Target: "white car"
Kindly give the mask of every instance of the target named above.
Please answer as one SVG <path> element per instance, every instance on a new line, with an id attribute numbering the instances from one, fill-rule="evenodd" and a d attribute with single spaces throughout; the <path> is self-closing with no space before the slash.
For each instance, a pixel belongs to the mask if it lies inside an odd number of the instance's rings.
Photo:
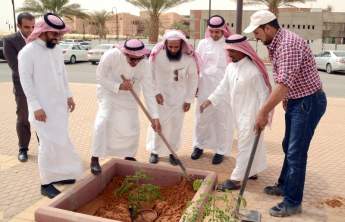
<path id="1" fill-rule="evenodd" d="M 87 55 L 88 57 L 88 61 L 89 61 L 94 65 L 95 65 L 99 62 L 101 57 L 104 53 L 105 52 L 110 49 L 115 47 L 115 45 L 113 44 L 101 44 L 92 49 L 88 51 Z"/>
<path id="2" fill-rule="evenodd" d="M 327 73 L 331 73 L 335 71 L 345 71 L 345 51 L 336 51 L 330 50 L 328 51 L 324 51 L 316 55 L 315 56 L 316 65 L 318 69 L 322 70 L 326 70 Z"/>
<path id="3" fill-rule="evenodd" d="M 60 44 L 61 49 L 62 48 L 64 56 L 64 61 L 68 63 L 73 64 L 80 61 L 88 61 L 87 53 L 87 49 L 84 47 L 78 44 Z"/>

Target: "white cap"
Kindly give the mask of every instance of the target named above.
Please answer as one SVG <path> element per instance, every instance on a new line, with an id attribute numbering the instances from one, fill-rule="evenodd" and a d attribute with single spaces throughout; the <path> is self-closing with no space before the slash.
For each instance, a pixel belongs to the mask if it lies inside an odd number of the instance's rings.
<path id="1" fill-rule="evenodd" d="M 268 23 L 276 19 L 276 16 L 271 12 L 267 10 L 260 10 L 251 15 L 250 19 L 250 23 L 248 27 L 242 32 L 246 33 L 251 33 L 261 25 L 267 24 Z"/>

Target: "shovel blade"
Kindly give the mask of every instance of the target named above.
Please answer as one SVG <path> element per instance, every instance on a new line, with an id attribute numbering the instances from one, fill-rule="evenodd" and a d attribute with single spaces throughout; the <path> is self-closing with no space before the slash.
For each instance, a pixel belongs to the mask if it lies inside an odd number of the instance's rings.
<path id="1" fill-rule="evenodd" d="M 241 210 L 238 216 L 239 219 L 243 222 L 261 222 L 261 215 L 258 211 L 254 210 Z"/>

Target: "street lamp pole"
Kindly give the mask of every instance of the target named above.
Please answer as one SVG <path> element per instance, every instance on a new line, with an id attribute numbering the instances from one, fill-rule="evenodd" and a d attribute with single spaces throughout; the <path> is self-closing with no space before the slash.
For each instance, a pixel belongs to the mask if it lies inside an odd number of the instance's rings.
<path id="1" fill-rule="evenodd" d="M 210 19 L 211 15 L 211 0 L 209 0 L 209 5 L 208 16 Z"/>
<path id="2" fill-rule="evenodd" d="M 12 0 L 12 6 L 13 14 L 13 18 L 14 26 L 13 24 L 15 32 L 17 32 L 16 19 L 15 11 L 15 7 L 14 0 Z"/>
<path id="3" fill-rule="evenodd" d="M 236 15 L 237 13 L 236 20 L 236 32 L 237 34 L 241 34 L 242 32 L 242 23 L 243 7 L 243 0 L 237 0 L 237 11 Z"/>
<path id="4" fill-rule="evenodd" d="M 119 40 L 119 29 L 118 16 L 117 7 L 113 7 L 112 10 L 112 11 L 114 15 L 114 10 L 113 9 L 115 8 L 115 12 L 116 12 L 115 16 L 116 22 L 116 40 Z"/>

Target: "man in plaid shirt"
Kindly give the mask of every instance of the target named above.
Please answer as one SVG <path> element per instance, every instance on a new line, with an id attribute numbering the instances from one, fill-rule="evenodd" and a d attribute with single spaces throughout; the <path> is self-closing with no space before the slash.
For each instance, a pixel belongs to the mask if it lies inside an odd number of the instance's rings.
<path id="1" fill-rule="evenodd" d="M 326 96 L 322 89 L 322 85 L 311 50 L 305 41 L 300 37 L 294 33 L 280 27 L 276 16 L 272 13 L 266 10 L 262 10 L 254 13 L 251 17 L 250 25 L 243 31 L 249 33 L 253 32 L 256 39 L 261 40 L 268 49 L 273 68 L 273 75 L 276 86 L 269 97 L 266 102 L 257 115 L 255 126 L 255 130 L 263 130 L 267 124 L 269 113 L 273 110 L 276 105 L 282 101 L 285 112 L 285 134 L 282 145 L 285 156 L 283 165 L 277 185 L 265 187 L 264 192 L 270 195 L 278 195 L 284 197 L 283 201 L 270 209 L 270 215 L 278 217 L 283 217 L 293 215 L 301 212 L 301 206 L 305 179 L 308 149 L 316 127 L 319 121 L 325 112 L 327 104 Z"/>

